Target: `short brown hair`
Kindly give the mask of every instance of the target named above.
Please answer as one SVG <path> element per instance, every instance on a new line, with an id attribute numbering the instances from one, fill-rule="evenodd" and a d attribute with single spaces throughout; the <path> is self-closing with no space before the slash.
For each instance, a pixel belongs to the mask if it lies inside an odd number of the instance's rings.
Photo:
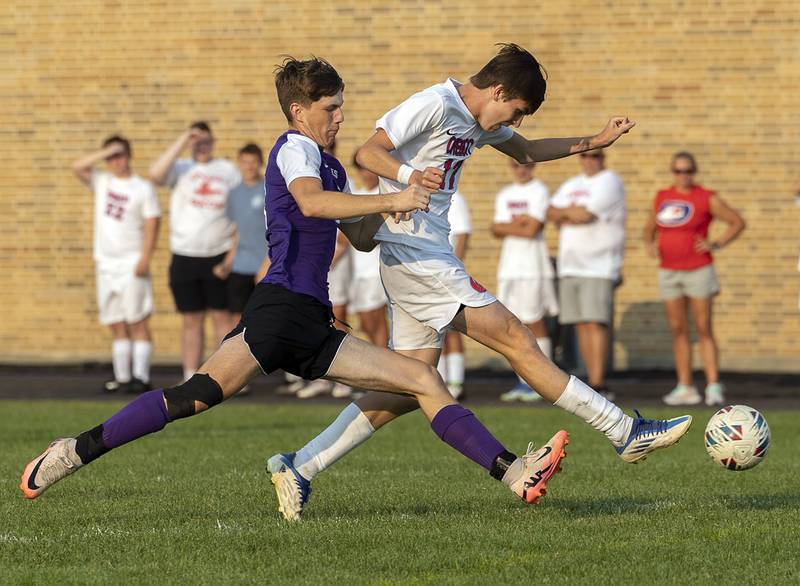
<path id="1" fill-rule="evenodd" d="M 124 154 L 130 158 L 132 158 L 132 151 L 130 143 L 126 138 L 120 135 L 112 135 L 105 139 L 102 144 L 102 147 L 105 148 L 111 145 L 111 144 L 118 143 L 122 145 L 124 150 Z"/>
<path id="2" fill-rule="evenodd" d="M 693 172 L 698 172 L 698 166 L 695 158 L 693 154 L 687 151 L 681 151 L 676 153 L 672 157 L 672 166 L 679 159 L 687 159 L 691 164 Z"/>
<path id="3" fill-rule="evenodd" d="M 263 163 L 264 159 L 263 151 L 257 144 L 253 143 L 248 143 L 238 150 L 238 155 L 240 156 L 246 154 L 250 154 L 254 155 L 258 158 L 261 163 Z"/>
<path id="4" fill-rule="evenodd" d="M 546 73 L 534 56 L 528 51 L 513 43 L 499 44 L 500 50 L 481 70 L 470 78 L 470 82 L 479 89 L 483 89 L 500 84 L 503 87 L 506 99 L 522 99 L 529 105 L 526 114 L 534 113 L 544 100 L 546 89 Z"/>
<path id="5" fill-rule="evenodd" d="M 344 89 L 344 83 L 334 67 L 325 60 L 313 56 L 307 60 L 301 61 L 286 55 L 282 64 L 275 69 L 275 82 L 279 102 L 288 122 L 292 122 L 290 107 L 291 103 L 299 103 L 306 106 L 324 97 L 331 96 Z"/>

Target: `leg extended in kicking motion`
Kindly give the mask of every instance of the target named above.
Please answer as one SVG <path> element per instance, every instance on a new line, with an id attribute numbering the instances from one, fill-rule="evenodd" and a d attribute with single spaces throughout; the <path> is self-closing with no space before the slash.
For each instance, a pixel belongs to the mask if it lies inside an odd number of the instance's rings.
<path id="1" fill-rule="evenodd" d="M 39 456 L 26 466 L 21 479 L 20 488 L 26 498 L 34 499 L 56 482 L 111 450 L 143 436 L 159 431 L 175 420 L 192 416 L 213 407 L 234 394 L 260 372 L 258 364 L 253 358 L 241 334 L 226 341 L 198 371 L 187 381 L 172 388 L 152 390 L 141 395 L 101 424 L 73 438 L 63 438 L 55 441 Z"/>
<path id="2" fill-rule="evenodd" d="M 373 433 L 375 428 L 401 414 L 419 407 L 430 422 L 433 430 L 440 439 L 487 470 L 495 478 L 502 481 L 520 498 L 534 504 L 546 491 L 547 483 L 559 469 L 568 439 L 566 432 L 560 430 L 547 446 L 535 452 L 530 448 L 522 458 L 510 453 L 478 420 L 472 412 L 455 402 L 432 364 L 438 359 L 438 349 L 426 349 L 421 352 L 430 354 L 428 364 L 375 346 L 350 336 L 343 343 L 326 377 L 351 385 L 369 388 L 379 391 L 406 394 L 410 397 L 386 397 L 382 402 L 374 398 L 378 393 L 372 393 L 347 407 L 332 425 L 296 454 L 276 454 L 267 463 L 279 498 L 281 511 L 287 520 L 298 520 L 308 497 L 310 477 L 361 443 Z"/>

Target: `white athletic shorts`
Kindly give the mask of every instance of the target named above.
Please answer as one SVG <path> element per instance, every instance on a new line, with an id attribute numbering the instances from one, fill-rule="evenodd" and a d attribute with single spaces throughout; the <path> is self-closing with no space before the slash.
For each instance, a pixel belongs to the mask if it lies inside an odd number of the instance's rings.
<path id="1" fill-rule="evenodd" d="M 356 313 L 372 311 L 383 307 L 387 305 L 387 298 L 381 280 L 379 276 L 371 277 L 357 278 L 352 281 L 349 293 L 349 300 L 348 311 L 351 313 Z"/>
<path id="2" fill-rule="evenodd" d="M 328 276 L 330 302 L 333 306 L 348 305 L 352 276 L 352 269 L 351 258 L 349 254 L 345 254 L 330 270 Z"/>
<path id="3" fill-rule="evenodd" d="M 150 276 L 138 277 L 134 274 L 135 264 L 127 263 L 97 265 L 96 279 L 97 293 L 97 301 L 100 324 L 107 325 L 121 322 L 134 323 L 141 321 L 153 313 L 154 308 L 152 287 Z"/>
<path id="4" fill-rule="evenodd" d="M 382 241 L 380 257 L 381 278 L 389 300 L 390 330 L 390 348 L 397 350 L 407 350 L 427 348 L 441 348 L 446 329 L 462 306 L 483 307 L 496 301 L 495 297 L 469 276 L 461 260 L 451 251 L 431 252 Z"/>
<path id="5" fill-rule="evenodd" d="M 497 298 L 504 305 L 523 323 L 528 324 L 541 320 L 545 315 L 553 316 L 558 314 L 559 308 L 552 279 L 541 277 L 532 277 L 530 278 L 506 279 L 498 279 L 497 290 Z"/>

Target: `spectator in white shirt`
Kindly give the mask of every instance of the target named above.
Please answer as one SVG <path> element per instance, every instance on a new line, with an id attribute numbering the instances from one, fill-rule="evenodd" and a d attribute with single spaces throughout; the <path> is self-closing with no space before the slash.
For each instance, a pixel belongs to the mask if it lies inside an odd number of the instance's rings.
<path id="1" fill-rule="evenodd" d="M 605 159 L 602 149 L 581 153 L 580 158 L 583 173 L 566 181 L 551 200 L 547 218 L 560 227 L 560 235 L 558 261 L 560 324 L 575 324 L 580 353 L 586 366 L 589 385 L 611 397 L 606 384 L 606 366 L 610 345 L 610 327 L 613 322 L 613 293 L 621 278 L 621 268 L 624 251 L 626 208 L 624 187 L 619 175 L 604 167 Z"/>
<path id="2" fill-rule="evenodd" d="M 510 158 L 510 169 L 514 182 L 502 188 L 496 197 L 494 221 L 491 228 L 493 236 L 503 239 L 497 275 L 497 298 L 534 333 L 541 351 L 552 360 L 552 344 L 545 325 L 544 317 L 558 315 L 558 307 L 553 282 L 554 275 L 547 248 L 543 235 L 549 201 L 549 192 L 544 183 L 534 177 L 534 164 L 523 165 Z M 512 389 L 500 396 L 503 401 L 536 401 L 542 399 L 520 376 L 518 382 Z"/>
<path id="3" fill-rule="evenodd" d="M 170 243 L 172 254 L 170 269 L 170 286 L 177 309 L 183 317 L 182 338 L 182 357 L 184 378 L 188 380 L 201 364 L 204 352 L 204 325 L 206 310 L 210 313 L 214 325 L 216 341 L 220 343 L 230 326 L 226 282 L 215 274 L 214 268 L 224 263 L 226 253 L 232 248 L 235 225 L 226 215 L 227 193 L 241 182 L 241 176 L 233 163 L 227 160 L 213 158 L 214 138 L 207 123 L 200 121 L 192 124 L 150 167 L 149 176 L 156 184 L 173 186 L 170 202 Z M 191 159 L 176 160 L 186 147 L 191 148 Z"/>

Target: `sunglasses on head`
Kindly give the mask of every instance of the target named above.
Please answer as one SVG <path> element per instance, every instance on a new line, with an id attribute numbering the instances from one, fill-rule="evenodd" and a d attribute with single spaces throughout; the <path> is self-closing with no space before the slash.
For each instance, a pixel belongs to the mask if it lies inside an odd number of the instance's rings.
<path id="1" fill-rule="evenodd" d="M 597 159 L 604 158 L 604 155 L 600 153 L 581 153 L 580 156 L 582 158 L 595 158 Z"/>
<path id="2" fill-rule="evenodd" d="M 686 175 L 692 175 L 696 172 L 695 171 L 694 169 L 672 169 L 673 174 Z"/>

